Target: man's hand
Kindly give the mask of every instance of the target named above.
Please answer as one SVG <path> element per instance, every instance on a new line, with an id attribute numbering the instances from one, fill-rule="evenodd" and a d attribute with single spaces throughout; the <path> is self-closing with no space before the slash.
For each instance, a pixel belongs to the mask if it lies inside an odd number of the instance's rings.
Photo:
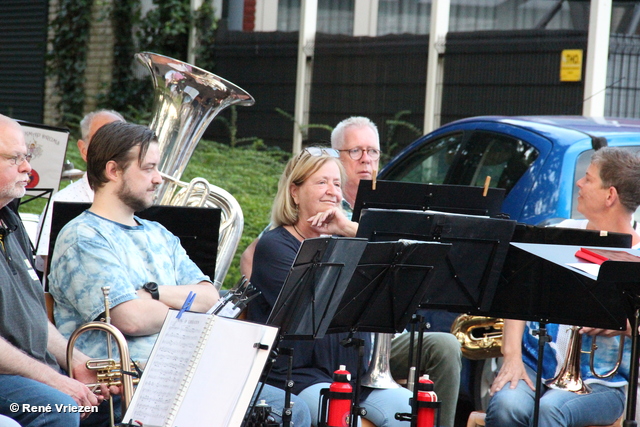
<path id="1" fill-rule="evenodd" d="M 75 380 L 76 379 L 84 384 L 97 384 L 97 374 L 94 370 L 89 370 L 86 366 L 86 364 L 79 364 L 74 367 L 73 372 Z M 116 386 L 107 387 L 107 384 L 99 384 L 98 388 L 92 391 L 98 395 L 97 397 L 99 401 L 109 399 L 112 393 L 117 395 L 121 394 L 121 388 Z"/>
<path id="2" fill-rule="evenodd" d="M 499 391 L 508 383 L 510 383 L 510 389 L 516 389 L 519 380 L 524 380 L 531 389 L 535 391 L 535 386 L 527 374 L 524 363 L 521 358 L 505 358 L 503 364 L 490 389 L 490 395 L 492 396 Z"/>
<path id="3" fill-rule="evenodd" d="M 58 374 L 47 383 L 49 385 L 62 392 L 72 397 L 79 406 L 97 406 L 105 399 L 101 396 L 96 396 L 93 391 L 89 389 L 86 385 L 79 381 L 66 376 L 67 375 Z M 86 418 L 91 412 L 85 412 L 81 414 L 81 419 Z"/>

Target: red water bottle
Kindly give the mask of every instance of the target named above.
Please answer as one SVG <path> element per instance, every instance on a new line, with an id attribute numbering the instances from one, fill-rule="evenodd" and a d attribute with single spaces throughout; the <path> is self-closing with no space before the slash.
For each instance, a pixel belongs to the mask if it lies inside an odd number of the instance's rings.
<path id="1" fill-rule="evenodd" d="M 418 403 L 417 426 L 420 427 L 434 427 L 435 423 L 435 407 L 429 407 L 425 405 L 421 405 L 422 402 L 437 402 L 437 397 L 434 391 L 434 383 L 430 380 L 428 375 L 422 375 L 419 380 L 417 396 Z"/>
<path id="2" fill-rule="evenodd" d="M 350 420 L 352 401 L 352 387 L 350 383 L 351 376 L 344 365 L 340 365 L 339 370 L 335 371 L 333 377 L 334 381 L 330 386 L 327 422 L 327 427 L 348 427 Z"/>

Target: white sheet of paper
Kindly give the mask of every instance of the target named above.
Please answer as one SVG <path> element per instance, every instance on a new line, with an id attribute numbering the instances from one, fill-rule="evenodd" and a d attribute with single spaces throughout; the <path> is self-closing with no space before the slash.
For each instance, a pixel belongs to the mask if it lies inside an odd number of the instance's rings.
<path id="1" fill-rule="evenodd" d="M 591 263 L 569 263 L 566 265 L 568 265 L 575 268 L 585 272 L 596 277 L 598 276 L 600 266 L 599 264 Z"/>

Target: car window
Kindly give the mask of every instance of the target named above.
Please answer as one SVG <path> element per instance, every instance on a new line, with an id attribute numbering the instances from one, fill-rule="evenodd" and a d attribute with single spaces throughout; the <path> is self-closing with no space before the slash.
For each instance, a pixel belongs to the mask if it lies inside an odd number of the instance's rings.
<path id="1" fill-rule="evenodd" d="M 584 217 L 581 213 L 577 211 L 577 200 L 579 188 L 574 184 L 584 176 L 591 160 L 594 150 L 590 149 L 585 151 L 578 155 L 574 175 L 574 182 L 572 198 L 571 218 L 576 219 L 584 219 Z M 627 146 L 621 148 L 635 152 L 640 152 L 640 146 Z M 634 220 L 640 224 L 640 207 L 634 214 Z"/>
<path id="2" fill-rule="evenodd" d="M 473 132 L 469 137 L 459 155 L 459 159 L 451 170 L 446 183 L 450 184 L 480 186 L 484 186 L 487 175 L 491 178 L 490 187 L 504 188 L 507 194 L 537 158 L 539 154 L 538 150 L 524 141 L 504 135 L 487 132 Z"/>
<path id="3" fill-rule="evenodd" d="M 409 155 L 386 176 L 384 179 L 408 182 L 439 184 L 443 184 L 457 152 L 462 143 L 463 133 L 458 133 L 445 136 L 430 142 L 423 145 L 417 150 Z"/>

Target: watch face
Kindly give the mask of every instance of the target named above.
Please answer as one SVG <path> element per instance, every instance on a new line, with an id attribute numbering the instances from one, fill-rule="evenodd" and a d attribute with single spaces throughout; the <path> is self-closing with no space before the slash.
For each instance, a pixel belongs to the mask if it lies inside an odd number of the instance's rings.
<path id="1" fill-rule="evenodd" d="M 154 292 L 158 290 L 158 286 L 157 283 L 153 282 L 149 282 L 144 285 L 144 288 L 149 291 Z"/>

